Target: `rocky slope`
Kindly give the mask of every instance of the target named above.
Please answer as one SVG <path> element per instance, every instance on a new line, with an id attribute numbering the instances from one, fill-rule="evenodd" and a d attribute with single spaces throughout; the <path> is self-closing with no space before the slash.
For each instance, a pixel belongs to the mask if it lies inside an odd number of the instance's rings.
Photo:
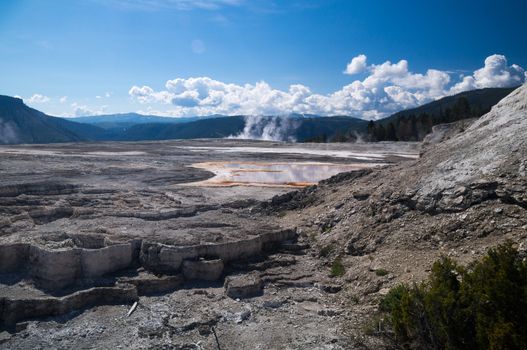
<path id="1" fill-rule="evenodd" d="M 354 223 L 353 231 L 379 224 L 392 224 L 392 228 L 386 232 L 386 238 L 391 237 L 398 220 L 404 220 L 407 215 L 417 215 L 432 220 L 446 214 L 462 213 L 477 206 L 481 207 L 495 203 L 519 210 L 527 207 L 526 187 L 527 147 L 527 86 L 523 86 L 503 100 L 486 115 L 472 124 L 467 130 L 441 143 L 427 145 L 421 158 L 409 166 L 405 164 L 396 165 L 375 171 L 366 171 L 338 176 L 327 181 L 317 188 L 309 188 L 297 193 L 274 199 L 268 209 L 306 208 L 294 214 L 304 218 L 315 212 L 326 212 L 318 221 L 330 226 L 333 232 Z M 355 234 L 363 239 L 368 235 Z M 302 225 L 303 220 L 297 220 L 298 225 Z M 421 226 L 422 232 L 427 228 Z M 314 203 L 306 207 L 306 203 Z"/>
<path id="2" fill-rule="evenodd" d="M 374 307 L 380 296 L 397 283 L 424 280 L 433 262 L 443 253 L 463 262 L 467 262 L 484 253 L 486 249 L 508 239 L 517 242 L 520 250 L 526 250 L 527 225 L 527 86 L 524 85 L 503 100 L 486 115 L 461 132 L 440 143 L 426 145 L 421 158 L 412 164 L 396 165 L 381 169 L 339 175 L 314 187 L 276 197 L 261 207 L 264 212 L 278 215 L 281 225 L 298 228 L 305 240 L 309 241 L 328 270 L 336 259 L 340 259 L 346 270 L 343 277 L 335 280 L 344 285 L 345 292 L 338 293 L 344 301 L 360 300 L 354 308 L 358 311 L 367 306 Z M 360 329 L 359 325 L 351 324 L 346 329 Z"/>
<path id="3" fill-rule="evenodd" d="M 49 116 L 24 104 L 23 99 L 0 95 L 0 144 L 41 143 L 75 142 L 96 139 L 98 135 L 102 135 L 105 131 L 94 126 L 73 122 L 60 118 Z"/>

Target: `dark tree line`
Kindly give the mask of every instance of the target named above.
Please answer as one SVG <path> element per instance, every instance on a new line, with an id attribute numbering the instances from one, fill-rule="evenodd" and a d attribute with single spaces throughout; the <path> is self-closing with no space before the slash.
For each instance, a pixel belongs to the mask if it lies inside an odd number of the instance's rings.
<path id="1" fill-rule="evenodd" d="M 362 140 L 374 142 L 379 141 L 420 141 L 432 131 L 432 127 L 439 124 L 450 123 L 469 118 L 477 118 L 488 112 L 498 102 L 513 91 L 515 87 L 510 88 L 490 88 L 468 91 L 452 96 L 445 97 L 410 110 L 401 111 L 385 119 L 369 122 L 364 122 L 350 126 L 340 123 L 328 125 L 327 121 L 312 126 L 309 132 L 301 133 L 298 138 L 300 142 L 352 142 Z"/>
<path id="2" fill-rule="evenodd" d="M 432 127 L 439 124 L 450 123 L 464 119 L 480 117 L 488 111 L 488 109 L 484 110 L 478 106 L 471 106 L 467 98 L 462 96 L 457 99 L 455 103 L 451 107 L 444 109 L 440 109 L 439 113 L 435 114 L 422 113 L 418 115 L 412 114 L 399 116 L 391 120 L 370 121 L 367 128 L 367 141 L 421 141 L 428 134 L 432 131 Z"/>
<path id="3" fill-rule="evenodd" d="M 421 111 L 415 114 L 414 110 L 400 112 L 388 118 L 376 121 L 370 121 L 366 127 L 358 128 L 354 127 L 348 128 L 337 127 L 330 130 L 330 128 L 305 138 L 301 139 L 301 142 L 315 142 L 319 143 L 332 142 L 354 142 L 360 140 L 372 142 L 383 141 L 422 141 L 426 135 L 432 132 L 432 127 L 439 124 L 450 123 L 469 118 L 478 118 L 488 112 L 501 95 L 496 97 L 491 95 L 477 99 L 471 103 L 468 98 L 464 96 L 460 96 L 450 102 L 441 105 L 437 107 L 425 108 L 417 108 Z"/>
<path id="4" fill-rule="evenodd" d="M 360 137 L 364 137 L 361 135 L 352 128 L 346 131 L 343 131 L 339 129 L 336 130 L 333 135 L 328 136 L 325 132 L 319 135 L 306 138 L 300 142 L 312 143 L 316 143 L 339 142 L 356 142 Z"/>

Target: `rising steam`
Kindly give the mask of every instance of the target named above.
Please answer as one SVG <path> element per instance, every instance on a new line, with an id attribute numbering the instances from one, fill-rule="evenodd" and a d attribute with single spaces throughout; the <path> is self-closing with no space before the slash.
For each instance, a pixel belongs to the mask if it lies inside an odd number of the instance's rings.
<path id="1" fill-rule="evenodd" d="M 237 135 L 228 136 L 232 139 L 247 139 L 271 141 L 281 141 L 296 142 L 295 130 L 300 126 L 301 121 L 295 118 L 274 116 L 245 116 L 245 125 L 243 131 Z"/>
<path id="2" fill-rule="evenodd" d="M 18 142 L 18 138 L 16 132 L 16 126 L 9 122 L 5 122 L 0 120 L 0 144 L 11 144 L 16 143 Z"/>

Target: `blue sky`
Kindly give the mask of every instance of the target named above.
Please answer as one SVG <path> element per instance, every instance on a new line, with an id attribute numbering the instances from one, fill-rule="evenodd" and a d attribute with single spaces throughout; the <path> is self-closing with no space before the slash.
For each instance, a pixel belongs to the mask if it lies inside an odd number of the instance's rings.
<path id="1" fill-rule="evenodd" d="M 522 0 L 484 1 L 380 1 L 310 0 L 302 1 L 214 0 L 2 0 L 0 6 L 0 94 L 21 96 L 30 105 L 53 115 L 80 115 L 136 111 L 174 116 L 213 114 L 283 114 L 290 113 L 346 114 L 368 118 L 378 118 L 399 109 L 414 106 L 454 92 L 480 87 L 517 85 L 525 81 L 527 54 L 525 17 L 527 2 Z"/>

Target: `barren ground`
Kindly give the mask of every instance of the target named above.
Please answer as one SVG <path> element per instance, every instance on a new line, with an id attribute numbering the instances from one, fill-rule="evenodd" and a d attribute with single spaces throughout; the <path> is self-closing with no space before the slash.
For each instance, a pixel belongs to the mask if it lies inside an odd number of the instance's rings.
<path id="1" fill-rule="evenodd" d="M 282 213 L 267 214 L 260 203 L 341 171 L 365 168 L 416 159 L 418 144 L 298 145 L 277 143 L 225 140 L 197 140 L 141 143 L 96 143 L 0 147 L 0 172 L 0 258 L 1 266 L 0 295 L 4 303 L 4 331 L 0 337 L 0 348 L 150 348 L 215 349 L 217 345 L 211 327 L 216 331 L 222 349 L 347 348 L 351 338 L 345 331 L 348 321 L 358 325 L 363 313 L 368 314 L 368 306 L 352 311 L 336 293 L 342 289 L 328 275 L 327 267 L 318 263 L 318 253 L 303 236 L 296 232 L 297 225 L 286 221 Z M 244 274 L 256 270 L 263 281 L 263 291 L 254 297 L 238 299 L 226 296 L 223 285 L 224 276 Z M 194 280 L 181 275 L 181 248 L 184 260 L 221 258 L 225 264 L 218 281 Z M 236 170 L 229 174 L 235 181 L 214 176 L 203 164 L 237 166 Z M 130 317 L 125 316 L 136 298 L 127 285 L 143 281 L 137 292 L 139 305 Z M 85 293 L 76 299 L 95 300 L 86 304 L 75 299 L 75 293 Z M 20 309 L 29 310 L 26 316 L 21 316 Z M 245 177 L 239 180 L 240 166 Z"/>

